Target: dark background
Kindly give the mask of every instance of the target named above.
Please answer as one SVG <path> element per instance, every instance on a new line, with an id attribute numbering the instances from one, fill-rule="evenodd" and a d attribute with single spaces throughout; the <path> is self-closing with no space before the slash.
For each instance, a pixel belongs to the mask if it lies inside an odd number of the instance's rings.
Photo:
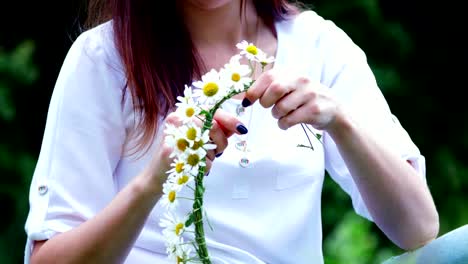
<path id="1" fill-rule="evenodd" d="M 467 199 L 465 194 L 468 190 L 468 165 L 466 152 L 468 148 L 468 129 L 466 99 L 462 94 L 466 89 L 467 63 L 466 40 L 462 40 L 467 31 L 461 1 L 447 1 L 436 3 L 411 0 L 318 0 L 308 2 L 320 15 L 335 22 L 367 53 L 369 62 L 394 114 L 398 117 L 426 158 L 427 180 L 439 211 L 441 226 L 440 235 L 468 223 Z M 0 4 L 0 213 L 0 263 L 22 263 L 25 241 L 24 224 L 28 210 L 28 194 L 31 177 L 40 148 L 50 98 L 57 75 L 67 51 L 78 34 L 83 21 L 85 8 L 82 1 L 70 0 L 61 2 L 39 1 L 7 1 Z M 324 251 L 327 263 L 380 263 L 383 259 L 403 252 L 392 245 L 373 224 L 357 216 L 352 210 L 349 199 L 333 182 L 326 179 L 323 196 Z"/>

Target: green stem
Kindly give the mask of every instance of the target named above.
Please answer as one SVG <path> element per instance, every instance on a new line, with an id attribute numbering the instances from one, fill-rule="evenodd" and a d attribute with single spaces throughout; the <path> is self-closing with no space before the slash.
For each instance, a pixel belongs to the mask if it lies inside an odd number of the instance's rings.
<path id="1" fill-rule="evenodd" d="M 201 166 L 199 170 L 198 174 L 195 178 L 194 202 L 193 205 L 193 222 L 195 226 L 195 242 L 198 247 L 196 250 L 201 263 L 206 264 L 211 264 L 211 262 L 206 244 L 204 228 L 203 221 L 203 197 L 205 190 L 204 186 L 203 181 L 205 174 L 206 166 Z M 213 120 L 215 113 L 222 104 L 226 101 L 234 96 L 247 90 L 251 86 L 253 82 L 246 86 L 244 90 L 239 92 L 231 92 L 221 100 L 215 104 L 213 108 L 206 114 L 204 123 L 202 129 L 202 134 L 206 131 L 212 128 Z M 206 163 L 206 157 L 202 159 Z"/>

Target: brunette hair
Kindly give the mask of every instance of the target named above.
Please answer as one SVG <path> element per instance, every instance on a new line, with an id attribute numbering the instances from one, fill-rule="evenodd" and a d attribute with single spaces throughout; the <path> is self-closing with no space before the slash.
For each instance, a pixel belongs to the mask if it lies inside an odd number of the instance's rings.
<path id="1" fill-rule="evenodd" d="M 177 96 L 183 94 L 184 85 L 191 84 L 193 79 L 201 76 L 202 65 L 190 36 L 178 11 L 176 1 L 134 0 L 89 0 L 87 18 L 85 30 L 112 19 L 115 45 L 120 55 L 127 78 L 127 86 L 130 90 L 135 111 L 141 118 L 138 127 L 142 131 L 136 147 L 137 151 L 150 144 L 158 128 L 158 121 L 161 116 L 166 116 L 175 103 Z M 274 29 L 274 22 L 286 19 L 290 15 L 299 12 L 298 4 L 293 4 L 286 0 L 252 0 L 259 16 L 266 25 Z M 241 5 L 245 4 L 242 0 Z"/>

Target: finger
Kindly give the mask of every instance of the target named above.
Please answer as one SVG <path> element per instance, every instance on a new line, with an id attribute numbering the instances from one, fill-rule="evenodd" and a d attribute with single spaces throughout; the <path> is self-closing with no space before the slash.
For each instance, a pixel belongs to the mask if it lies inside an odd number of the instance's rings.
<path id="1" fill-rule="evenodd" d="M 215 155 L 216 155 L 214 150 L 209 150 L 208 152 L 207 150 L 206 158 L 207 156 L 207 160 L 213 160 L 215 159 Z"/>
<path id="2" fill-rule="evenodd" d="M 246 134 L 248 131 L 246 127 L 237 118 L 231 114 L 221 109 L 218 109 L 214 115 L 214 119 L 219 127 L 223 131 L 225 136 L 228 137 L 232 136 L 234 133 L 241 134 Z"/>
<path id="3" fill-rule="evenodd" d="M 213 156 L 212 159 L 214 159 L 215 155 L 223 152 L 226 147 L 227 147 L 228 143 L 227 137 L 226 136 L 223 131 L 218 124 L 216 120 L 213 120 L 213 125 L 210 131 L 210 137 L 216 146 L 216 153 L 213 152 Z"/>
<path id="4" fill-rule="evenodd" d="M 265 90 L 264 94 L 262 95 L 260 99 L 260 103 L 263 107 L 268 108 L 272 106 L 283 97 L 293 91 L 294 91 L 294 87 L 286 84 L 286 85 L 279 82 L 272 82 L 269 87 Z"/>
<path id="5" fill-rule="evenodd" d="M 302 89 L 296 89 L 279 100 L 272 109 L 272 114 L 274 118 L 279 119 L 287 115 L 293 111 L 299 108 L 306 103 L 314 100 L 315 93 L 310 92 L 306 92 Z"/>
<path id="6" fill-rule="evenodd" d="M 278 125 L 281 129 L 286 130 L 291 127 L 295 125 L 300 123 L 304 123 L 306 120 L 305 121 L 306 114 L 312 114 L 310 113 L 306 113 L 306 106 L 305 108 L 303 104 L 301 107 L 292 111 L 288 114 L 282 117 L 278 120 Z"/>
<path id="7" fill-rule="evenodd" d="M 165 120 L 166 123 L 177 127 L 182 125 L 182 120 L 179 116 L 179 115 L 174 112 L 168 114 Z"/>
<path id="8" fill-rule="evenodd" d="M 246 91 L 245 96 L 245 97 L 242 102 L 242 106 L 246 107 L 251 105 L 252 104 L 257 100 L 262 97 L 262 96 L 265 91 L 272 83 L 274 79 L 274 73 L 272 69 L 261 74 L 251 87 Z"/>
<path id="9" fill-rule="evenodd" d="M 211 169 L 212 165 L 212 160 L 208 159 L 206 159 L 206 165 L 205 174 L 207 177 Z"/>

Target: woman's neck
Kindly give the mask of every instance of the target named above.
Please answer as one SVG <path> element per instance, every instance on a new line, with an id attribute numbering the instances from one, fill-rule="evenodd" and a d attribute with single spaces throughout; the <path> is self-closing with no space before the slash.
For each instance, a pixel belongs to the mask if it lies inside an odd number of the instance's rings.
<path id="1" fill-rule="evenodd" d="M 245 6 L 241 7 L 241 0 L 232 0 L 227 3 L 219 7 L 207 9 L 209 8 L 204 9 L 198 6 L 188 3 L 190 1 L 182 1 L 181 7 L 186 26 L 191 35 L 192 40 L 197 48 L 209 47 L 214 48 L 235 46 L 240 40 L 244 40 L 254 41 L 257 34 L 257 30 L 256 26 L 258 21 L 258 16 L 251 0 L 245 0 Z"/>

